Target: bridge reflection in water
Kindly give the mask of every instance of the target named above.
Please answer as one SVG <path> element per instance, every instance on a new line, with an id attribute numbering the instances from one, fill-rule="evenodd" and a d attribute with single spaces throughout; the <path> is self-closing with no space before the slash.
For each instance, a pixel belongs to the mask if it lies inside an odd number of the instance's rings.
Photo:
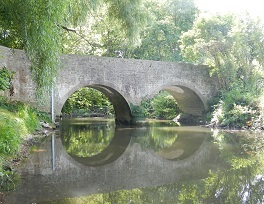
<path id="1" fill-rule="evenodd" d="M 105 121 L 103 124 L 104 128 L 98 127 L 102 139 L 91 145 L 103 147 L 100 151 L 95 154 L 86 151 L 80 155 L 75 148 L 79 145 L 85 145 L 84 139 L 79 135 L 91 133 L 91 137 L 98 137 L 100 134 L 91 128 L 91 124 L 81 125 L 77 123 L 73 126 L 68 123 L 62 129 L 62 136 L 48 137 L 38 150 L 32 154 L 25 165 L 22 169 L 22 178 L 21 185 L 11 194 L 9 199 L 10 203 L 37 203 L 41 201 L 56 200 L 64 198 L 75 197 L 110 192 L 122 189 L 131 189 L 164 185 L 181 181 L 186 181 L 206 178 L 210 169 L 219 164 L 219 151 L 217 147 L 209 141 L 211 133 L 207 130 L 200 128 L 193 129 L 181 127 L 156 127 L 148 126 L 133 128 L 120 128 L 116 129 Z M 73 134 L 72 131 L 78 125 L 83 128 L 75 135 L 70 138 L 67 132 Z M 113 134 L 113 138 L 107 138 L 107 134 Z M 85 140 L 89 143 L 89 138 Z"/>

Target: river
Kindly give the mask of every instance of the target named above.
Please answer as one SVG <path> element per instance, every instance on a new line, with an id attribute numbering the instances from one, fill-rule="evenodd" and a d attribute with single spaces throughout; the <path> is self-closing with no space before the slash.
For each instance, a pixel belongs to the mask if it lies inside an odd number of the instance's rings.
<path id="1" fill-rule="evenodd" d="M 103 203 L 120 204 L 134 203 L 138 204 L 153 203 L 231 203 L 264 203 L 264 140 L 261 132 L 237 131 L 221 131 L 195 126 L 178 126 L 172 121 L 147 121 L 137 126 L 117 128 L 113 120 L 107 119 L 76 118 L 62 120 L 59 131 L 47 137 L 41 145 L 32 149 L 32 153 L 19 170 L 21 176 L 19 185 L 7 195 L 7 204 L 30 204 L 34 203 L 43 204 L 59 203 L 68 204 L 99 204 Z"/>

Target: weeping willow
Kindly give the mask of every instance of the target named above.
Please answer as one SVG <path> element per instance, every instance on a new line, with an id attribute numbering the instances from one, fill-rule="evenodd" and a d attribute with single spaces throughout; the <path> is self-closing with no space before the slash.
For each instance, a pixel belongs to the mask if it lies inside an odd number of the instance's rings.
<path id="1" fill-rule="evenodd" d="M 20 48 L 25 50 L 31 62 L 31 73 L 36 86 L 36 96 L 39 102 L 45 102 L 49 97 L 51 88 L 55 81 L 60 65 L 59 55 L 62 53 L 62 37 L 63 33 L 68 31 L 66 28 L 84 23 L 90 11 L 97 9 L 99 5 L 104 4 L 107 8 L 108 15 L 119 22 L 128 38 L 134 43 L 138 40 L 140 31 L 145 26 L 146 22 L 142 0 L 59 0 L 2 0 L 0 7 L 0 31 L 7 33 L 7 35 L 0 35 L 4 40 L 0 38 L 0 44 L 15 48 Z"/>

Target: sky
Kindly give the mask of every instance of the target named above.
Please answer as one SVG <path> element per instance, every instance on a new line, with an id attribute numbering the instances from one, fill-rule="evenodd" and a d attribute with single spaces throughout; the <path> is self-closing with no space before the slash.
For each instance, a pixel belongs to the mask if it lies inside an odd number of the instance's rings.
<path id="1" fill-rule="evenodd" d="M 200 10 L 204 11 L 208 11 L 211 13 L 218 13 L 222 14 L 225 13 L 230 12 L 238 14 L 245 13 L 246 10 L 250 15 L 251 15 L 255 17 L 260 17 L 264 23 L 264 0 L 194 0 L 194 1 Z"/>

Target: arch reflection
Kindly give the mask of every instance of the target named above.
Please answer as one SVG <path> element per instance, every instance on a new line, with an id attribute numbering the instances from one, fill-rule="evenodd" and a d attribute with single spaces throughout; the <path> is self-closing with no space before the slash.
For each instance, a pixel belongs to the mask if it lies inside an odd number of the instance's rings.
<path id="1" fill-rule="evenodd" d="M 194 128 L 196 127 L 177 127 L 173 126 L 169 127 L 168 126 L 162 127 L 162 123 L 160 127 L 155 127 L 149 126 L 151 127 L 136 129 L 138 130 L 134 132 L 137 134 L 137 137 L 133 137 L 131 143 L 136 143 L 140 144 L 141 148 L 146 151 L 153 151 L 157 155 L 163 158 L 171 161 L 175 161 L 187 159 L 195 154 L 201 149 L 203 144 L 211 135 L 210 130 L 206 131 L 201 131 L 200 127 Z"/>
<path id="2" fill-rule="evenodd" d="M 89 166 L 98 166 L 107 164 L 111 163 L 117 159 L 123 154 L 127 147 L 130 141 L 131 137 L 128 130 L 123 128 L 121 129 L 115 127 L 113 120 L 103 120 L 101 119 L 97 121 L 89 119 L 78 119 L 67 119 L 62 121 L 61 126 L 61 136 L 62 142 L 68 154 L 74 159 L 80 163 Z"/>

